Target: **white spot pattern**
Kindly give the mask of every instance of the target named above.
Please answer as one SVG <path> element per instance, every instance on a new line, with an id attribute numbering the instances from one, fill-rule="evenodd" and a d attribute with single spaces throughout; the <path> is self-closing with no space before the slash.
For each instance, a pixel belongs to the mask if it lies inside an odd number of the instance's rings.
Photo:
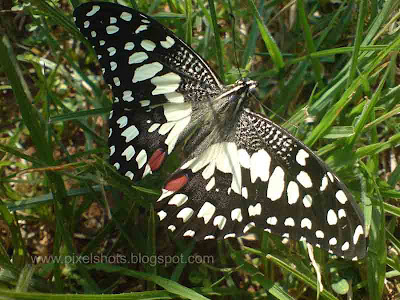
<path id="1" fill-rule="evenodd" d="M 280 166 L 277 166 L 272 174 L 268 184 L 267 195 L 267 196 L 270 200 L 275 201 L 281 198 L 284 191 L 285 185 L 284 176 L 285 174 L 283 170 Z"/>
<path id="2" fill-rule="evenodd" d="M 163 69 L 163 66 L 158 62 L 152 62 L 154 63 L 146 64 L 144 65 L 139 67 L 135 70 L 134 75 L 132 81 L 134 83 L 141 81 L 147 80 L 154 77 L 155 75 Z"/>
<path id="3" fill-rule="evenodd" d="M 178 212 L 177 218 L 182 218 L 182 219 L 185 224 L 192 215 L 193 215 L 194 211 L 194 210 L 188 207 L 183 208 L 179 213 Z"/>
<path id="4" fill-rule="evenodd" d="M 299 188 L 298 184 L 296 182 L 292 181 L 290 181 L 287 188 L 288 204 L 290 204 L 291 205 L 296 203 L 300 195 Z"/>
<path id="5" fill-rule="evenodd" d="M 128 143 L 138 136 L 139 134 L 139 132 L 135 125 L 131 125 L 121 133 L 121 136 L 124 136 L 126 139 L 126 141 L 124 142 Z"/>
<path id="6" fill-rule="evenodd" d="M 327 221 L 329 225 L 336 225 L 338 220 L 337 216 L 333 209 L 329 209 L 327 215 Z"/>
<path id="7" fill-rule="evenodd" d="M 249 204 L 248 211 L 250 217 L 252 216 L 261 215 L 262 209 L 262 207 L 260 203 L 257 203 L 257 204 L 253 206 L 254 205 L 250 205 Z"/>
<path id="8" fill-rule="evenodd" d="M 141 47 L 147 51 L 152 52 L 156 46 L 157 45 L 153 42 L 149 40 L 143 40 L 140 45 L 143 46 Z"/>
<path id="9" fill-rule="evenodd" d="M 219 215 L 214 218 L 213 224 L 214 226 L 218 226 L 219 230 L 223 230 L 224 227 L 227 221 L 227 219 L 223 216 Z"/>
<path id="10" fill-rule="evenodd" d="M 303 171 L 300 171 L 296 178 L 300 183 L 303 187 L 307 188 L 311 188 L 312 187 L 312 183 L 311 179 L 307 173 Z"/>
<path id="11" fill-rule="evenodd" d="M 121 156 L 125 156 L 126 157 L 126 161 L 130 161 L 131 158 L 135 155 L 135 151 L 133 146 L 131 145 L 129 146 L 122 152 Z"/>
<path id="12" fill-rule="evenodd" d="M 140 169 L 144 166 L 147 161 L 147 154 L 145 150 L 143 148 L 138 154 L 136 158 L 137 163 L 138 165 L 138 169 Z"/>
<path id="13" fill-rule="evenodd" d="M 164 211 L 162 210 L 157 213 L 157 214 L 159 217 L 160 221 L 162 221 L 167 215 L 168 214 Z"/>
<path id="14" fill-rule="evenodd" d="M 296 160 L 298 164 L 302 166 L 306 166 L 306 159 L 310 156 L 304 149 L 300 149 L 297 154 L 296 156 Z"/>
<path id="15" fill-rule="evenodd" d="M 93 5 L 92 9 L 85 15 L 89 17 L 90 17 L 94 15 L 100 10 L 100 6 L 96 5 Z"/>
<path id="16" fill-rule="evenodd" d="M 251 182 L 253 183 L 259 178 L 264 182 L 268 181 L 269 175 L 269 169 L 271 161 L 271 158 L 269 154 L 263 149 L 260 150 L 256 152 L 251 156 L 250 163 L 251 169 L 250 167 Z"/>
<path id="17" fill-rule="evenodd" d="M 165 48 L 165 49 L 169 49 L 170 48 L 175 44 L 175 40 L 169 36 L 167 36 L 165 41 L 162 41 L 160 42 L 161 46 Z"/>
<path id="18" fill-rule="evenodd" d="M 344 205 L 347 201 L 348 200 L 347 197 L 343 191 L 344 190 L 340 190 L 336 192 L 336 198 L 340 203 Z"/>
<path id="19" fill-rule="evenodd" d="M 147 59 L 148 59 L 148 55 L 144 52 L 136 52 L 131 55 L 130 55 L 128 60 L 128 64 L 134 64 L 141 63 Z"/>
<path id="20" fill-rule="evenodd" d="M 160 76 L 153 77 L 150 82 L 157 87 L 152 91 L 153 96 L 154 95 L 165 94 L 173 92 L 175 92 L 178 88 L 181 81 L 181 77 L 178 75 L 174 73 L 171 72 L 164 75 Z"/>
<path id="21" fill-rule="evenodd" d="M 205 202 L 201 208 L 197 216 L 199 218 L 204 218 L 204 223 L 207 224 L 210 220 L 214 214 L 216 210 L 216 207 L 212 204 L 208 202 Z"/>
<path id="22" fill-rule="evenodd" d="M 231 217 L 232 221 L 238 220 L 236 221 L 241 222 L 243 220 L 242 213 L 240 208 L 235 208 L 237 209 L 233 209 L 231 213 Z"/>

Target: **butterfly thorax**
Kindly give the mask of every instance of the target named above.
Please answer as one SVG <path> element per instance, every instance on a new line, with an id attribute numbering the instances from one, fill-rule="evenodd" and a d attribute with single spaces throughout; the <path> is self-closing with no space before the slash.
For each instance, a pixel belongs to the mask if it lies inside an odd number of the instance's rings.
<path id="1" fill-rule="evenodd" d="M 246 106 L 250 97 L 258 83 L 245 77 L 237 81 L 233 84 L 226 86 L 222 92 L 217 97 L 204 99 L 199 104 L 192 104 L 192 110 L 191 122 L 187 128 L 187 132 L 186 141 L 184 149 L 185 153 L 192 153 L 191 157 L 198 155 L 211 145 L 222 140 L 229 141 L 233 141 L 235 138 L 236 127 L 241 114 Z M 188 140 L 187 136 L 191 137 Z"/>

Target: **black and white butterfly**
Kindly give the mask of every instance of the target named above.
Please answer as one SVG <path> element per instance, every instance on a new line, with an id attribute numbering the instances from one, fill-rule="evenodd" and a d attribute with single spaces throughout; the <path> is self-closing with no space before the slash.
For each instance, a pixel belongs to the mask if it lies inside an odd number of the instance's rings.
<path id="1" fill-rule="evenodd" d="M 242 236 L 255 226 L 293 240 L 302 240 L 340 256 L 351 259 L 358 259 L 365 256 L 366 244 L 363 215 L 347 188 L 311 150 L 285 130 L 266 118 L 246 108 L 250 97 L 257 85 L 255 81 L 244 79 L 225 87 L 202 58 L 172 32 L 150 17 L 133 9 L 115 4 L 102 2 L 91 2 L 79 6 L 74 13 L 76 25 L 93 46 L 96 52 L 106 81 L 112 90 L 114 99 L 109 121 L 110 131 L 109 136 L 110 162 L 121 174 L 135 181 L 157 170 L 178 144 L 182 145 L 187 158 L 166 182 L 156 206 L 160 220 L 177 235 L 193 237 L 198 240 L 207 239 L 216 239 Z"/>

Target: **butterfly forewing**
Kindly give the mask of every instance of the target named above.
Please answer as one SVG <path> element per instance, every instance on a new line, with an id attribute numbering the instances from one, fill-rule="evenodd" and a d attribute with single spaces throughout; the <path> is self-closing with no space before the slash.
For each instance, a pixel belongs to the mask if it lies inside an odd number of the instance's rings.
<path id="1" fill-rule="evenodd" d="M 179 169 L 174 172 L 165 184 L 156 206 L 160 220 L 177 235 L 192 237 L 198 240 L 237 237 L 245 234 L 254 226 L 279 235 L 296 240 L 303 240 L 343 257 L 356 259 L 365 256 L 366 246 L 363 216 L 348 190 L 320 159 L 308 148 L 285 130 L 264 117 L 250 111 L 246 107 L 251 91 L 256 85 L 255 81 L 241 80 L 230 86 L 223 86 L 210 68 L 199 55 L 170 31 L 153 19 L 135 10 L 111 3 L 91 2 L 80 6 L 74 13 L 77 26 L 94 47 L 106 80 L 114 95 L 113 110 L 110 115 L 110 162 L 123 175 L 135 181 L 158 169 L 177 144 L 182 143 L 187 158 Z"/>
<path id="2" fill-rule="evenodd" d="M 111 89 L 114 97 L 113 110 L 110 116 L 110 133 L 109 137 L 110 163 L 115 166 L 120 173 L 132 179 L 137 180 L 159 168 L 167 156 L 171 152 L 182 135 L 184 129 L 191 119 L 191 113 L 196 107 L 196 103 L 204 98 L 219 94 L 222 86 L 218 79 L 200 56 L 171 32 L 152 18 L 132 9 L 111 3 L 99 2 L 92 2 L 81 5 L 74 13 L 77 26 L 94 47 L 103 72 L 104 79 Z"/>

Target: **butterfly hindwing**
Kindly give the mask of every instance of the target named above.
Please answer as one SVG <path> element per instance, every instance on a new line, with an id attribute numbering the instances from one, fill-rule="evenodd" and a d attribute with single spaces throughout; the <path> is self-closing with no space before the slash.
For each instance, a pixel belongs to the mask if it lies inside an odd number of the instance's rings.
<path id="1" fill-rule="evenodd" d="M 244 235 L 254 226 L 293 240 L 303 240 L 341 256 L 348 258 L 361 257 L 365 255 L 365 243 L 364 226 L 362 214 L 347 189 L 315 154 L 286 131 L 264 117 L 245 109 L 241 114 L 237 124 L 234 141 L 227 141 L 213 144 L 198 157 L 188 160 L 171 177 L 164 186 L 163 193 L 157 203 L 159 217 L 178 235 L 189 236 L 199 239 L 223 238 Z"/>

